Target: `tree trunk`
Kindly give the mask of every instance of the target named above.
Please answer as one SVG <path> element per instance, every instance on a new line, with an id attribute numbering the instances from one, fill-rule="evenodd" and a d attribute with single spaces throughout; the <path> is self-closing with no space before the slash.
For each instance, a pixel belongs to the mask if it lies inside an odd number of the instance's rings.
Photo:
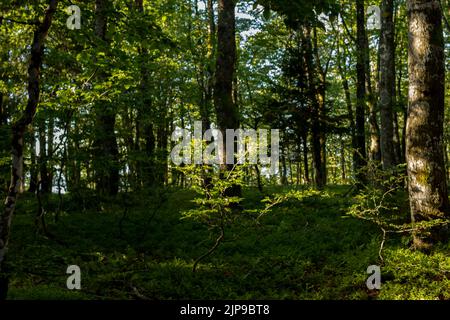
<path id="1" fill-rule="evenodd" d="M 383 169 L 387 170 L 396 165 L 396 159 L 394 145 L 394 130 L 393 126 L 394 122 L 393 112 L 393 108 L 395 96 L 395 51 L 394 36 L 393 13 L 393 0 L 383 0 L 382 5 L 381 35 L 379 51 L 380 51 L 380 71 L 379 104 L 381 115 L 381 150 Z"/>
<path id="2" fill-rule="evenodd" d="M 342 184 L 345 184 L 347 178 L 346 177 L 346 167 L 345 150 L 345 146 L 344 139 L 341 135 L 340 140 L 340 154 L 341 172 Z"/>
<path id="3" fill-rule="evenodd" d="M 23 172 L 23 159 L 24 137 L 26 129 L 32 122 L 38 105 L 40 92 L 40 72 L 44 50 L 44 43 L 51 25 L 53 16 L 56 10 L 58 0 L 49 0 L 49 5 L 45 12 L 44 20 L 37 27 L 34 33 L 33 40 L 31 47 L 31 56 L 28 71 L 28 99 L 26 107 L 21 116 L 12 126 L 12 157 L 11 180 L 10 185 L 6 199 L 3 213 L 0 220 L 0 299 L 6 299 L 8 288 L 8 276 L 5 269 L 6 266 L 5 261 L 10 235 L 10 230 L 12 219 L 16 205 Z"/>
<path id="4" fill-rule="evenodd" d="M 303 152 L 304 172 L 304 179 L 306 184 L 310 184 L 309 164 L 308 159 L 308 145 L 307 132 L 306 132 L 302 135 L 303 148 Z"/>
<path id="5" fill-rule="evenodd" d="M 240 124 L 238 111 L 233 99 L 233 82 L 235 77 L 236 67 L 235 10 L 235 0 L 218 0 L 218 27 L 216 71 L 216 78 L 214 90 L 214 100 L 217 117 L 218 128 L 222 132 L 224 139 L 224 143 L 222 155 L 222 171 L 231 169 L 233 165 L 226 165 L 227 154 L 226 149 L 226 144 L 234 144 L 234 142 L 228 142 L 226 136 L 226 129 L 238 129 Z M 236 185 L 229 190 L 229 196 L 240 196 L 241 192 L 240 187 Z"/>
<path id="6" fill-rule="evenodd" d="M 145 154 L 145 160 L 138 159 L 137 163 L 137 167 L 139 171 L 138 175 L 141 182 L 140 184 L 149 188 L 154 187 L 156 182 L 157 182 L 155 162 L 156 158 L 156 139 L 154 131 L 154 124 L 150 114 L 153 112 L 153 106 L 151 94 L 152 89 L 150 80 L 151 78 L 151 72 L 148 65 L 150 57 L 148 51 L 145 47 L 138 48 L 141 61 L 140 69 L 141 77 L 141 83 L 140 87 L 142 100 L 142 106 L 139 106 L 136 121 L 136 151 L 141 152 L 140 140 L 141 130 L 142 128 L 145 142 L 144 152 Z M 144 12 L 143 0 L 135 0 L 136 9 L 139 14 L 143 14 Z"/>
<path id="7" fill-rule="evenodd" d="M 338 47 L 338 53 L 337 51 L 338 60 L 337 64 L 339 73 L 342 81 L 343 90 L 344 90 L 346 104 L 347 110 L 347 115 L 349 122 L 349 129 L 351 138 L 352 156 L 352 168 L 355 173 L 357 166 L 357 153 L 354 151 L 357 150 L 356 129 L 353 109 L 352 105 L 351 96 L 348 79 L 341 60 L 339 50 L 339 45 Z"/>
<path id="8" fill-rule="evenodd" d="M 39 126 L 39 156 L 38 160 L 39 166 L 39 177 L 38 188 L 42 194 L 48 194 L 51 188 L 49 180 L 48 154 L 47 146 L 51 143 L 47 141 L 46 130 L 46 123 L 45 119 L 41 119 Z"/>
<path id="9" fill-rule="evenodd" d="M 202 127 L 204 131 L 210 129 L 210 113 L 212 108 L 213 102 L 213 95 L 214 83 L 215 69 L 216 43 L 216 28 L 214 11 L 213 0 L 207 0 L 208 24 L 208 46 L 206 66 L 206 85 L 203 104 L 202 105 L 201 115 L 202 119 Z"/>
<path id="10" fill-rule="evenodd" d="M 323 122 L 325 103 L 325 88 L 324 84 L 320 81 L 318 73 L 318 68 L 314 63 L 319 63 L 318 61 L 314 62 L 313 49 L 314 51 L 311 33 L 311 28 L 308 26 L 303 29 L 303 38 L 305 50 L 304 58 L 306 63 L 307 77 L 309 95 L 311 100 L 311 106 L 312 110 L 311 115 L 311 142 L 315 176 L 314 183 L 316 188 L 321 189 L 323 188 L 326 182 L 325 165 L 324 161 L 325 153 L 323 126 Z"/>
<path id="11" fill-rule="evenodd" d="M 365 131 L 365 120 L 366 98 L 366 91 L 365 84 L 366 80 L 365 63 L 365 13 L 364 0 L 356 0 L 357 22 L 357 63 L 356 67 L 357 77 L 357 99 L 355 117 L 356 117 L 355 126 L 355 134 L 356 146 L 354 151 L 356 160 L 356 176 L 359 188 L 366 183 L 366 176 L 362 169 L 366 164 L 366 154 Z"/>
<path id="12" fill-rule="evenodd" d="M 28 192 L 33 193 L 37 192 L 38 182 L 38 173 L 37 166 L 36 145 L 36 139 L 34 129 L 33 127 L 30 134 L 31 149 L 30 151 L 31 155 L 30 176 L 30 183 L 29 187 Z"/>
<path id="13" fill-rule="evenodd" d="M 401 140 L 399 132 L 399 125 L 398 114 L 394 110 L 393 115 L 393 127 L 394 131 L 393 140 L 394 150 L 395 160 L 395 164 L 399 164 L 404 163 L 403 159 L 402 152 Z"/>
<path id="14" fill-rule="evenodd" d="M 104 195 L 113 196 L 117 194 L 119 189 L 119 180 L 118 147 L 115 132 L 116 113 L 112 104 L 106 101 L 98 100 L 96 106 L 96 126 L 97 130 L 94 140 L 94 151 L 96 191 L 100 195 Z M 108 6 L 110 5 L 107 0 L 96 0 L 95 5 L 95 33 L 99 40 L 106 44 L 107 40 L 106 37 L 108 14 Z M 100 82 L 105 81 L 108 76 L 107 71 L 101 70 L 98 77 Z"/>
<path id="15" fill-rule="evenodd" d="M 409 193 L 412 222 L 429 221 L 436 219 L 449 219 L 449 205 L 444 158 L 443 134 L 445 85 L 444 50 L 442 23 L 442 14 L 439 0 L 408 0 L 407 4 L 409 24 L 409 55 L 408 59 L 409 81 L 409 103 L 406 136 L 406 152 L 409 183 Z M 445 239 L 448 233 L 448 227 L 442 228 L 434 227 L 429 234 L 418 232 L 414 234 L 414 247 L 425 249 L 437 241 Z"/>
<path id="16" fill-rule="evenodd" d="M 366 77 L 367 95 L 367 100 L 369 115 L 369 128 L 370 136 L 369 155 L 369 159 L 378 163 L 381 161 L 380 136 L 380 129 L 377 120 L 376 98 L 372 86 L 372 80 L 370 62 L 370 50 L 368 41 L 368 37 L 366 32 L 364 32 L 364 44 L 365 48 L 364 53 L 364 61 Z"/>

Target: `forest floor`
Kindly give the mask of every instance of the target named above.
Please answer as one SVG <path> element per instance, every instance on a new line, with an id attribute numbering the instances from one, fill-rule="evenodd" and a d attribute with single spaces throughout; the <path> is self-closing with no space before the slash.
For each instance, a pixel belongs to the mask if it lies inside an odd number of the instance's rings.
<path id="1" fill-rule="evenodd" d="M 258 224 L 249 221 L 237 224 L 226 231 L 225 242 L 209 257 L 200 263 L 197 272 L 191 272 L 194 261 L 211 247 L 215 239 L 206 227 L 194 221 L 181 219 L 181 212 L 193 207 L 194 194 L 189 191 L 172 190 L 158 196 L 128 195 L 100 206 L 93 198 L 85 201 L 64 198 L 64 208 L 57 223 L 51 213 L 57 205 L 58 197 L 52 198 L 48 207 L 47 221 L 49 230 L 54 236 L 49 238 L 37 233 L 34 223 L 36 200 L 30 195 L 22 195 L 13 224 L 9 261 L 12 276 L 9 299 L 170 299 L 450 299 L 450 244 L 437 246 L 429 255 L 408 250 L 408 237 L 397 236 L 388 238 L 383 251 L 384 263 L 381 267 L 382 286 L 380 291 L 371 291 L 366 288 L 367 266 L 381 264 L 378 255 L 382 234 L 376 225 L 345 215 L 353 198 L 344 196 L 349 186 L 332 186 L 320 195 L 313 195 L 300 201 L 288 201 L 261 218 Z M 68 265 L 78 265 L 81 269 L 81 290 L 68 290 L 66 286 Z M 244 190 L 244 208 L 258 208 L 263 196 L 255 190 Z M 282 188 L 271 188 L 269 193 L 286 191 Z"/>

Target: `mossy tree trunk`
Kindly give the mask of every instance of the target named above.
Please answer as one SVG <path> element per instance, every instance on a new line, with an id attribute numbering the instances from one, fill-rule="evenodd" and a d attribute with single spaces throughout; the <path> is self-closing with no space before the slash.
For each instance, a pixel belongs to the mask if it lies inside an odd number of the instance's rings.
<path id="1" fill-rule="evenodd" d="M 442 14 L 439 0 L 409 0 L 407 4 L 409 24 L 409 57 L 408 61 L 409 79 L 409 101 L 406 134 L 406 153 L 409 182 L 409 194 L 411 210 L 411 218 L 413 222 L 428 221 L 449 218 L 449 205 L 444 157 L 443 135 L 445 84 L 444 49 L 442 23 Z M 445 238 L 448 228 L 436 227 L 429 233 L 416 232 L 414 236 L 414 245 L 418 248 L 426 248 L 436 242 Z"/>

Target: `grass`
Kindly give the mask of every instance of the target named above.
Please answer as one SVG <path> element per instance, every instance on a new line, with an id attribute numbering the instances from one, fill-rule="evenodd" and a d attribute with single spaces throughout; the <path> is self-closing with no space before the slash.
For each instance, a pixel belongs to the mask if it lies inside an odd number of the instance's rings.
<path id="1" fill-rule="evenodd" d="M 120 199 L 81 208 L 79 200 L 66 198 L 64 211 L 56 224 L 50 212 L 47 216 L 50 231 L 57 239 L 49 239 L 37 233 L 34 225 L 35 199 L 26 195 L 22 196 L 13 223 L 9 257 L 11 280 L 9 299 L 140 299 L 144 297 L 153 299 L 450 299 L 450 245 L 437 246 L 431 254 L 427 255 L 407 249 L 405 237 L 388 238 L 384 252 L 385 263 L 382 267 L 382 289 L 374 292 L 367 289 L 365 282 L 368 276 L 365 271 L 370 264 L 381 264 L 377 255 L 382 235 L 375 225 L 345 215 L 353 199 L 342 197 L 348 186 L 332 186 L 320 195 L 311 196 L 299 201 L 289 201 L 277 207 L 255 224 L 248 218 L 226 231 L 225 242 L 209 257 L 201 262 L 196 273 L 191 271 L 194 260 L 209 249 L 215 239 L 204 226 L 192 221 L 180 219 L 182 211 L 192 208 L 193 193 L 189 191 L 171 190 L 162 195 L 121 195 Z M 82 271 L 81 291 L 66 289 L 67 265 L 77 264 Z M 256 190 L 245 190 L 244 208 L 259 208 L 262 197 Z M 272 187 L 267 193 L 283 192 L 282 187 Z"/>

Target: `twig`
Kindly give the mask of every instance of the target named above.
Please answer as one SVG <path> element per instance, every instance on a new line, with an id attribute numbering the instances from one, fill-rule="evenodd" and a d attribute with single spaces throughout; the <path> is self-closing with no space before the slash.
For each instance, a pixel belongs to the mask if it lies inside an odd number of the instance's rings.
<path id="1" fill-rule="evenodd" d="M 132 285 L 131 286 L 131 287 L 135 296 L 142 300 L 153 300 L 140 293 L 136 287 Z"/>
<path id="2" fill-rule="evenodd" d="M 341 20 L 343 24 L 345 30 L 350 39 L 355 43 L 356 43 L 356 40 L 350 32 L 344 19 L 343 15 L 341 13 L 340 17 L 341 15 Z"/>
<path id="3" fill-rule="evenodd" d="M 195 273 L 196 271 L 197 266 L 199 262 L 213 253 L 224 239 L 224 228 L 222 225 L 220 228 L 221 231 L 219 237 L 217 238 L 215 243 L 213 247 L 207 252 L 195 260 L 192 271 Z"/>
<path id="4" fill-rule="evenodd" d="M 40 24 L 40 21 L 36 20 L 24 20 L 26 21 L 17 20 L 13 18 L 9 18 L 2 16 L 0 16 L 0 25 L 1 25 L 3 20 L 8 22 L 20 24 L 27 25 L 36 25 L 36 26 Z"/>
<path id="5" fill-rule="evenodd" d="M 386 240 L 386 230 L 383 228 L 381 228 L 382 232 L 383 232 L 383 236 L 382 241 L 380 245 L 379 253 L 379 257 L 381 261 L 381 264 L 384 264 L 384 259 L 382 255 L 382 251 Z"/>

